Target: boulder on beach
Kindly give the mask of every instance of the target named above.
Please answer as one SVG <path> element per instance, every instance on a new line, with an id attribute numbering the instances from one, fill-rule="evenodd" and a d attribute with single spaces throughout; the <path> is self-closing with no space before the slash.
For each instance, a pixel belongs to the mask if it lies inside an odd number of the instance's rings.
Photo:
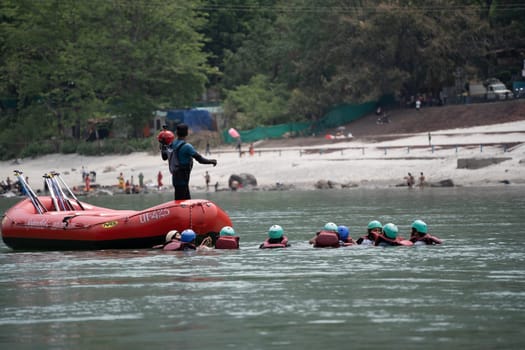
<path id="1" fill-rule="evenodd" d="M 451 179 L 445 179 L 447 180 L 442 180 L 438 182 L 434 182 L 430 183 L 430 186 L 433 187 L 453 187 L 455 186 L 453 180 Z"/>
<path id="2" fill-rule="evenodd" d="M 318 180 L 314 185 L 315 188 L 318 189 L 330 189 L 335 188 L 335 187 L 337 183 L 334 182 L 330 180 Z"/>
<path id="3" fill-rule="evenodd" d="M 252 187 L 256 187 L 257 185 L 257 181 L 254 175 L 245 173 L 242 173 L 238 175 L 236 174 L 232 174 L 229 179 L 228 181 L 228 185 L 230 189 L 234 189 L 235 190 L 239 188 Z"/>

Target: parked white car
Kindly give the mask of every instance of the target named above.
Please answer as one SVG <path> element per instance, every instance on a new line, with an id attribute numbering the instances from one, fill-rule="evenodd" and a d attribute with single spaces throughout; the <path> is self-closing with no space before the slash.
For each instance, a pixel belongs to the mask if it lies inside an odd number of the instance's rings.
<path id="1" fill-rule="evenodd" d="M 508 99 L 513 97 L 513 96 L 512 92 L 508 89 L 506 87 L 503 83 L 492 83 L 494 84 L 489 84 L 487 88 L 487 99 L 496 99 L 503 100 Z"/>

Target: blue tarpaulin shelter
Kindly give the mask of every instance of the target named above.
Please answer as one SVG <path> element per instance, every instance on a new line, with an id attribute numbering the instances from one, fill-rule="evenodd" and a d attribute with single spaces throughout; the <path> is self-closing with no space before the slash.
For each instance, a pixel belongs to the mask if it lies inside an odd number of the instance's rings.
<path id="1" fill-rule="evenodd" d="M 166 116 L 167 120 L 172 122 L 175 124 L 184 123 L 194 132 L 199 132 L 205 130 L 214 130 L 214 126 L 213 119 L 211 115 L 208 111 L 204 110 L 196 109 L 188 109 L 186 110 L 168 110 Z"/>

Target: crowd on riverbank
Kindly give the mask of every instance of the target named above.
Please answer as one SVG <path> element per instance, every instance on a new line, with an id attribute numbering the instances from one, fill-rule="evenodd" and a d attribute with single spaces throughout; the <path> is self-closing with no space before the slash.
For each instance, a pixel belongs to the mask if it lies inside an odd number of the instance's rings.
<path id="1" fill-rule="evenodd" d="M 445 130 L 428 133 L 403 135 L 374 142 L 356 139 L 346 141 L 328 140 L 322 145 L 299 147 L 259 147 L 255 142 L 253 154 L 239 154 L 232 145 L 209 150 L 218 163 L 216 167 L 195 164 L 191 177 L 192 192 L 228 189 L 228 181 L 232 174 L 251 174 L 257 181 L 256 189 L 315 189 L 325 182 L 330 188 L 360 187 L 393 187 L 407 185 L 407 174 L 424 174 L 426 185 L 433 185 L 449 180 L 452 184 L 460 186 L 513 185 L 525 185 L 525 121 L 464 129 Z M 126 155 L 117 155 L 90 157 L 75 154 L 46 156 L 34 159 L 22 159 L 0 162 L 0 179 L 12 178 L 13 170 L 22 170 L 35 191 L 44 187 L 42 177 L 47 171 L 58 171 L 71 187 L 84 188 L 85 171 L 97 173 L 96 180 L 90 184 L 94 188 L 117 187 L 121 172 L 124 180 L 135 186 L 141 176 L 144 188 L 154 191 L 171 191 L 171 178 L 167 164 L 159 155 L 142 152 Z M 478 168 L 467 165 L 461 167 L 462 160 L 487 160 Z M 164 179 L 162 186 L 158 186 L 159 172 Z M 210 186 L 206 190 L 206 170 L 208 174 Z"/>

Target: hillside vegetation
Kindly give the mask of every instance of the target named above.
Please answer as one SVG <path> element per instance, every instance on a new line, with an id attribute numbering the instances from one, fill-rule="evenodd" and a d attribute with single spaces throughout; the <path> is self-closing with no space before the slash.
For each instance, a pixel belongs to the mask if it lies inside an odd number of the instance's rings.
<path id="1" fill-rule="evenodd" d="M 360 119 L 345 125 L 346 133 L 351 133 L 355 139 L 373 139 L 412 133 L 430 132 L 440 130 L 489 125 L 525 120 L 525 100 L 519 100 L 488 103 L 443 106 L 423 108 L 419 111 L 412 109 L 399 109 L 387 111 L 389 117 L 391 121 L 389 124 L 376 124 L 377 116 L 373 113 Z M 326 139 L 322 135 L 317 137 L 305 137 L 282 140 L 266 141 L 259 146 L 303 146 L 327 143 Z M 332 140 L 328 142 L 337 142 L 337 140 Z M 336 133 L 332 129 L 330 133 Z"/>

